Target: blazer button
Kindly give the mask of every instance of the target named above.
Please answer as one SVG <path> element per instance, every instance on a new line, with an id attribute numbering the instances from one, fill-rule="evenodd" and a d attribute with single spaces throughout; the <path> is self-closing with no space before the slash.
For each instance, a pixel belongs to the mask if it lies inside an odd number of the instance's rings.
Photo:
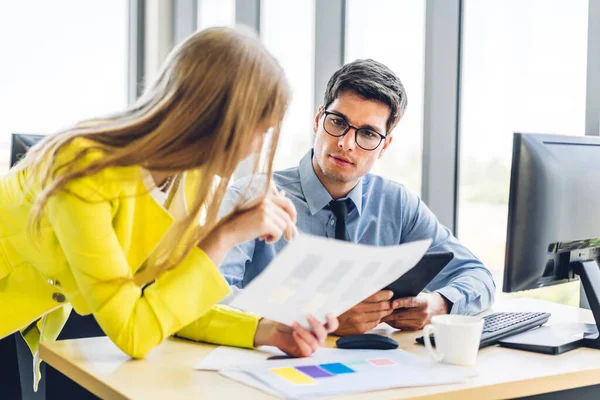
<path id="1" fill-rule="evenodd" d="M 65 298 L 64 294 L 60 293 L 53 293 L 52 297 L 54 301 L 55 301 L 59 303 L 65 302 L 66 298 Z"/>

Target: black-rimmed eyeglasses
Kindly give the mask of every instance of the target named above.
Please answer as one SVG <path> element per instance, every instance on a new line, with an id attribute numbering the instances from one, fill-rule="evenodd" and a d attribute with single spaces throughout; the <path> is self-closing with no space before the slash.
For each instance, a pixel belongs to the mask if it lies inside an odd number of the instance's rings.
<path id="1" fill-rule="evenodd" d="M 375 150 L 385 138 L 387 137 L 369 128 L 358 128 L 350 125 L 344 116 L 330 111 L 323 111 L 323 127 L 326 133 L 334 137 L 341 137 L 347 134 L 352 127 L 355 131 L 355 141 L 358 146 L 363 149 L 369 151 Z"/>

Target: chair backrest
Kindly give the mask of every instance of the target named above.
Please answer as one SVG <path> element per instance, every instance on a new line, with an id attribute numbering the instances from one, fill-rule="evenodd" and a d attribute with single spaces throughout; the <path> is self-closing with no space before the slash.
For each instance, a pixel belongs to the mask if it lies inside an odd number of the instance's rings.
<path id="1" fill-rule="evenodd" d="M 16 346 L 16 340 L 15 333 L 0 340 L 0 354 L 2 355 L 0 358 L 0 388 L 2 388 L 2 397 L 8 399 L 18 399 L 22 397 L 21 392 L 21 388 Z"/>
<path id="2" fill-rule="evenodd" d="M 12 133 L 11 144 L 10 167 L 14 166 L 20 159 L 24 157 L 29 148 L 31 147 L 41 140 L 45 135 L 33 134 L 28 134 Z"/>

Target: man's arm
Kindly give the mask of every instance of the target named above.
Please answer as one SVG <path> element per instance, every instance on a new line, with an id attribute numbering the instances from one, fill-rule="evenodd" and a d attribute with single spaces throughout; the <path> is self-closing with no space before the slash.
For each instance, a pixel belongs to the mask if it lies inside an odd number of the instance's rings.
<path id="1" fill-rule="evenodd" d="M 430 283 L 426 288 L 432 293 L 422 293 L 416 297 L 397 299 L 392 303 L 393 313 L 381 320 L 396 328 L 408 330 L 422 329 L 429 322 L 433 316 L 447 313 L 473 315 L 488 309 L 493 304 L 495 296 L 495 284 L 491 274 L 487 268 L 439 222 L 435 216 L 429 209 L 418 197 L 404 190 L 402 196 L 402 230 L 401 243 L 409 242 L 429 238 L 433 240 L 429 252 L 454 252 L 454 258 Z"/>
<path id="2" fill-rule="evenodd" d="M 427 289 L 443 296 L 451 305 L 450 313 L 473 315 L 488 309 L 494 303 L 496 287 L 490 271 L 463 245 L 451 233 L 448 229 L 441 224 L 425 204 L 416 196 L 409 192 L 403 191 L 405 198 L 402 216 L 403 229 L 401 242 L 407 242 L 429 238 L 433 240 L 429 252 L 438 252 L 449 251 L 454 253 L 454 259 L 428 284 Z"/>

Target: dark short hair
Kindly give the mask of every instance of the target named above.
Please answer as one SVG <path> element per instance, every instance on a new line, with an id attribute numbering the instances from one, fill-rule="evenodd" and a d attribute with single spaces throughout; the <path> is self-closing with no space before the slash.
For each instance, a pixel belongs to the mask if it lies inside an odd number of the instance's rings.
<path id="1" fill-rule="evenodd" d="M 358 59 L 343 66 L 332 75 L 328 82 L 324 98 L 323 105 L 325 109 L 342 93 L 346 91 L 351 91 L 368 100 L 374 100 L 385 104 L 390 108 L 391 112 L 386 125 L 388 134 L 395 127 L 404 113 L 407 106 L 407 98 L 404 86 L 398 77 L 385 65 L 377 61 L 370 59 Z"/>

